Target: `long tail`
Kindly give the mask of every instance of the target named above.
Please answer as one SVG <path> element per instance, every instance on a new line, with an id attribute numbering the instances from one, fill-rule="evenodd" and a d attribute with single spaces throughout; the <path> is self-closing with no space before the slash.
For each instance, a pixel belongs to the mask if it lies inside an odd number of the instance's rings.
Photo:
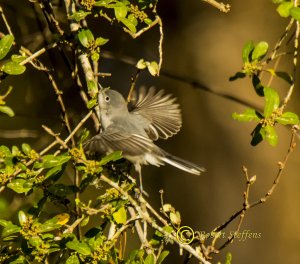
<path id="1" fill-rule="evenodd" d="M 206 170 L 206 169 L 197 165 L 193 163 L 180 158 L 172 155 L 168 153 L 163 153 L 166 155 L 163 157 L 161 157 L 161 160 L 177 168 L 192 174 L 199 175 L 202 173 L 200 172 L 205 172 Z"/>

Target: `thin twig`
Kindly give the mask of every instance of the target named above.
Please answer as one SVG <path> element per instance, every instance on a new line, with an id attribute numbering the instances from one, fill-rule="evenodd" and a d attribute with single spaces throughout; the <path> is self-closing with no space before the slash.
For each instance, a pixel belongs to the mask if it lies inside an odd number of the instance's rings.
<path id="1" fill-rule="evenodd" d="M 132 94 L 135 88 L 135 85 L 139 75 L 140 71 L 140 69 L 137 69 L 137 70 L 134 76 L 132 76 L 131 80 L 131 84 L 127 98 L 127 103 L 129 103 L 130 102 L 132 98 Z"/>
<path id="2" fill-rule="evenodd" d="M 62 139 L 60 139 L 59 134 L 58 132 L 58 134 L 53 132 L 53 130 L 48 127 L 44 125 L 42 125 L 42 127 L 45 131 L 56 139 L 56 140 L 63 148 L 68 149 L 68 147 Z"/>
<path id="3" fill-rule="evenodd" d="M 104 181 L 117 190 L 128 200 L 143 220 L 147 221 L 147 223 L 155 229 L 162 233 L 165 237 L 175 242 L 176 243 L 185 250 L 187 251 L 200 261 L 205 264 L 210 264 L 210 262 L 209 262 L 202 257 L 196 250 L 189 245 L 182 244 L 178 241 L 174 235 L 167 232 L 161 227 L 158 225 L 156 223 L 149 215 L 147 211 L 143 211 L 142 209 L 134 199 L 116 183 L 112 181 L 108 178 L 102 174 L 100 177 L 100 180 Z"/>
<path id="4" fill-rule="evenodd" d="M 205 2 L 206 2 L 220 10 L 221 12 L 228 13 L 230 10 L 231 6 L 228 4 L 220 3 L 214 0 L 201 0 Z"/>
<path id="5" fill-rule="evenodd" d="M 35 59 L 44 53 L 48 50 L 52 49 L 53 48 L 57 47 L 57 42 L 53 42 L 55 43 L 50 44 L 43 48 L 39 50 L 32 54 L 30 51 L 30 56 L 25 59 L 21 62 L 20 61 L 20 65 L 24 65 L 29 62 Z M 26 50 L 26 54 L 27 52 L 28 54 L 29 50 L 23 47 L 21 47 L 21 50 Z"/>
<path id="6" fill-rule="evenodd" d="M 281 109 L 283 110 L 287 104 L 291 97 L 294 89 L 296 78 L 297 65 L 298 59 L 297 61 L 298 53 L 298 41 L 300 32 L 299 21 L 296 21 L 296 34 L 294 40 L 294 45 L 293 64 L 293 70 L 292 79 L 292 83 L 290 86 L 286 96 L 285 97 L 282 104 Z"/>
<path id="7" fill-rule="evenodd" d="M 13 36 L 14 36 L 14 35 L 9 24 L 3 11 L 2 6 L 0 6 L 0 11 L 1 17 L 6 27 L 9 34 Z"/>
<path id="8" fill-rule="evenodd" d="M 222 230 L 228 226 L 233 220 L 244 212 L 244 210 L 248 210 L 258 205 L 266 202 L 270 197 L 273 193 L 276 187 L 277 187 L 283 172 L 287 162 L 290 156 L 296 145 L 295 139 L 298 128 L 298 127 L 294 126 L 292 129 L 292 133 L 290 142 L 288 150 L 284 158 L 284 161 L 278 163 L 279 167 L 277 174 L 275 178 L 271 187 L 270 188 L 263 197 L 256 201 L 248 205 L 245 209 L 244 205 L 243 208 L 234 213 L 228 220 L 218 227 L 213 230 L 216 232 L 218 232 Z"/>

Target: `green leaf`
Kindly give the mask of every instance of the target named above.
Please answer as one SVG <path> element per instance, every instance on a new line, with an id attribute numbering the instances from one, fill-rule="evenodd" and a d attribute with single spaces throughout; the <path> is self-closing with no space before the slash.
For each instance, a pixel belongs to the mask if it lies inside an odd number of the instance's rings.
<path id="1" fill-rule="evenodd" d="M 265 137 L 265 133 L 264 129 L 261 124 L 258 124 L 252 132 L 251 135 L 252 136 L 251 145 L 254 146 L 258 145 L 264 138 Z"/>
<path id="2" fill-rule="evenodd" d="M 22 225 L 26 224 L 28 220 L 26 215 L 21 209 L 18 213 L 19 224 L 20 223 Z"/>
<path id="3" fill-rule="evenodd" d="M 14 62 L 20 63 L 28 57 L 20 55 L 14 54 L 11 56 L 11 60 Z"/>
<path id="4" fill-rule="evenodd" d="M 91 57 L 92 61 L 97 62 L 100 58 L 100 54 L 97 52 L 93 52 L 91 55 Z"/>
<path id="5" fill-rule="evenodd" d="M 96 95 L 98 92 L 98 87 L 95 81 L 87 81 L 88 92 L 92 97 Z"/>
<path id="6" fill-rule="evenodd" d="M 280 71 L 276 71 L 273 69 L 267 69 L 267 70 L 271 75 L 276 76 L 284 80 L 288 83 L 291 84 L 293 83 L 293 79 L 291 75 L 289 73 Z"/>
<path id="7" fill-rule="evenodd" d="M 165 250 L 163 251 L 162 251 L 157 260 L 156 264 L 161 264 L 165 258 L 169 255 L 170 252 L 166 250 Z"/>
<path id="8" fill-rule="evenodd" d="M 12 234 L 17 233 L 21 230 L 20 226 L 14 225 L 11 221 L 7 221 L 3 219 L 0 219 L 0 225 L 4 227 L 2 231 L 1 237 L 6 237 Z"/>
<path id="9" fill-rule="evenodd" d="M 88 29 L 85 29 L 81 30 L 78 34 L 78 38 L 80 42 L 84 47 L 88 48 L 94 40 L 94 37 L 92 32 Z"/>
<path id="10" fill-rule="evenodd" d="M 1 146 L 0 147 L 0 154 L 6 157 L 13 155 L 12 154 L 9 148 L 3 145 Z"/>
<path id="11" fill-rule="evenodd" d="M 144 21 L 144 23 L 148 24 L 146 25 L 151 25 L 153 22 L 151 19 L 147 18 L 145 18 Z"/>
<path id="12" fill-rule="evenodd" d="M 67 155 L 68 154 L 64 154 L 57 156 L 55 156 L 51 154 L 50 155 L 46 155 L 42 157 L 42 161 L 41 163 L 37 162 L 34 164 L 34 168 L 38 168 L 36 169 L 42 168 L 46 169 L 55 167 L 60 166 L 67 162 L 71 159 L 71 156 Z"/>
<path id="13" fill-rule="evenodd" d="M 276 132 L 274 127 L 269 125 L 266 125 L 265 127 L 265 131 L 266 135 L 265 138 L 270 145 L 272 146 L 276 146 L 278 142 L 278 136 Z"/>
<path id="14" fill-rule="evenodd" d="M 295 125 L 299 123 L 299 119 L 298 115 L 292 112 L 286 112 L 284 113 L 280 116 L 275 118 L 276 121 L 281 124 L 286 125 Z"/>
<path id="15" fill-rule="evenodd" d="M 278 108 L 280 101 L 278 93 L 273 89 L 269 87 L 265 87 L 264 89 L 265 103 L 264 111 L 264 115 L 266 118 L 270 116 L 273 112 L 274 110 Z"/>
<path id="16" fill-rule="evenodd" d="M 134 24 L 129 20 L 126 18 L 120 18 L 119 21 L 121 21 L 132 33 L 136 33 L 136 28 Z"/>
<path id="17" fill-rule="evenodd" d="M 76 192 L 77 190 L 76 186 L 69 186 L 62 184 L 53 184 L 55 185 L 51 185 L 48 189 L 49 192 L 56 196 L 60 197 L 64 197 L 70 194 L 72 194 Z"/>
<path id="18" fill-rule="evenodd" d="M 115 5 L 114 10 L 116 19 L 119 20 L 124 19 L 126 17 L 128 9 L 126 5 L 124 3 L 120 2 L 119 2 Z"/>
<path id="19" fill-rule="evenodd" d="M 250 57 L 250 53 L 253 51 L 254 47 L 254 43 L 252 41 L 248 41 L 244 46 L 242 52 L 242 58 L 244 63 L 249 62 Z"/>
<path id="20" fill-rule="evenodd" d="M 290 2 L 283 2 L 278 6 L 276 10 L 277 10 L 277 11 L 281 17 L 288 17 L 290 14 L 290 10 L 293 6 L 293 2 L 289 1 Z"/>
<path id="21" fill-rule="evenodd" d="M 23 152 L 27 155 L 30 153 L 31 149 L 30 145 L 25 143 L 23 143 L 21 147 Z"/>
<path id="22" fill-rule="evenodd" d="M 78 10 L 80 11 L 74 12 L 70 17 L 69 15 L 69 19 L 73 19 L 77 22 L 81 21 L 83 19 L 88 15 L 92 13 L 90 12 L 86 12 L 82 10 Z"/>
<path id="23" fill-rule="evenodd" d="M 152 76 L 157 76 L 159 73 L 159 67 L 157 63 L 158 62 L 153 61 L 148 65 L 147 66 L 147 67 L 149 71 Z"/>
<path id="24" fill-rule="evenodd" d="M 1 60 L 6 56 L 10 49 L 14 41 L 14 37 L 11 35 L 5 35 L 0 41 L 0 60 Z"/>
<path id="25" fill-rule="evenodd" d="M 130 14 L 127 19 L 136 27 L 138 25 L 138 21 L 134 15 L 132 14 Z"/>
<path id="26" fill-rule="evenodd" d="M 238 121 L 242 122 L 259 121 L 260 119 L 260 118 L 259 114 L 255 110 L 251 108 L 247 108 L 244 112 L 240 114 L 236 113 L 236 112 L 232 114 L 232 118 Z"/>
<path id="27" fill-rule="evenodd" d="M 273 0 L 271 1 L 275 4 L 279 4 L 287 0 Z"/>
<path id="28" fill-rule="evenodd" d="M 11 260 L 10 259 L 9 264 L 28 264 L 28 262 L 27 262 L 25 257 L 23 256 L 14 256 L 17 257 L 13 259 L 15 260 Z"/>
<path id="29" fill-rule="evenodd" d="M 125 224 L 127 219 L 127 216 L 126 211 L 124 207 L 122 207 L 112 215 L 114 219 L 117 224 Z"/>
<path id="30" fill-rule="evenodd" d="M 111 161 L 115 161 L 121 159 L 122 157 L 122 151 L 116 151 L 108 155 L 101 159 L 101 161 L 99 163 L 100 166 L 104 165 Z"/>
<path id="31" fill-rule="evenodd" d="M 102 0 L 95 2 L 94 5 L 95 6 L 103 7 L 101 6 L 106 7 L 112 2 L 113 2 L 113 0 Z"/>
<path id="32" fill-rule="evenodd" d="M 0 105 L 0 112 L 1 112 L 8 115 L 9 117 L 13 117 L 15 115 L 13 110 L 8 106 L 2 105 Z"/>
<path id="33" fill-rule="evenodd" d="M 38 236 L 31 236 L 28 241 L 30 245 L 37 248 L 41 246 L 43 242 L 43 240 Z"/>
<path id="34" fill-rule="evenodd" d="M 256 44 L 253 51 L 251 55 L 252 60 L 261 60 L 266 54 L 268 50 L 268 43 L 264 41 L 259 42 L 257 45 Z"/>
<path id="35" fill-rule="evenodd" d="M 66 260 L 66 264 L 80 264 L 78 257 L 76 255 L 72 255 Z"/>
<path id="36" fill-rule="evenodd" d="M 7 187 L 8 187 L 17 193 L 26 193 L 32 189 L 32 184 L 30 184 L 27 180 L 19 178 L 15 178 L 9 183 L 8 183 Z"/>
<path id="37" fill-rule="evenodd" d="M 300 8 L 298 7 L 293 7 L 290 9 L 290 13 L 291 17 L 292 17 L 297 20 L 300 21 Z"/>
<path id="38" fill-rule="evenodd" d="M 79 242 L 81 241 L 73 240 L 75 241 L 70 241 L 66 243 L 66 247 L 70 249 L 74 250 L 79 253 L 83 255 L 87 255 L 86 256 L 91 254 L 91 250 L 88 245 L 84 242 Z"/>
<path id="39" fill-rule="evenodd" d="M 264 87 L 261 82 L 258 76 L 259 75 L 254 74 L 252 77 L 252 84 L 255 89 L 255 92 L 258 94 L 256 95 L 263 96 L 264 96 Z"/>
<path id="40" fill-rule="evenodd" d="M 148 256 L 147 254 L 146 260 L 145 258 L 144 264 L 155 264 L 155 259 L 153 254 L 149 254 Z"/>
<path id="41" fill-rule="evenodd" d="M 25 72 L 26 68 L 24 65 L 20 65 L 19 63 L 12 61 L 8 61 L 10 62 L 5 63 L 2 69 L 4 72 L 10 75 L 19 75 Z"/>
<path id="42" fill-rule="evenodd" d="M 241 79 L 247 76 L 246 73 L 242 72 L 239 72 L 235 73 L 235 75 L 230 77 L 229 80 L 230 81 L 235 81 L 237 79 Z"/>
<path id="43" fill-rule="evenodd" d="M 103 37 L 98 37 L 97 39 L 96 37 L 95 43 L 97 46 L 101 46 L 105 44 L 109 41 L 109 39 L 101 38 Z"/>
<path id="44" fill-rule="evenodd" d="M 181 217 L 179 212 L 177 210 L 175 213 L 173 212 L 170 213 L 170 219 L 171 223 L 178 226 L 179 224 L 180 226 L 181 221 Z"/>
<path id="45" fill-rule="evenodd" d="M 145 69 L 147 66 L 147 64 L 144 59 L 141 59 L 137 62 L 136 67 L 139 69 Z"/>

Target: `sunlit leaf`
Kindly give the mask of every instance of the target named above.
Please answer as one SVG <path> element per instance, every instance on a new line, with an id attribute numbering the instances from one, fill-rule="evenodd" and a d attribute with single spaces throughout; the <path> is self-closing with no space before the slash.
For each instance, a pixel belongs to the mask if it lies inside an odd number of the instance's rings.
<path id="1" fill-rule="evenodd" d="M 26 68 L 24 65 L 20 65 L 18 62 L 10 61 L 6 63 L 5 63 L 2 69 L 4 72 L 10 75 L 19 75 L 25 72 Z"/>
<path id="2" fill-rule="evenodd" d="M 126 17 L 128 10 L 127 6 L 121 2 L 118 2 L 115 6 L 114 8 L 115 16 L 117 20 L 120 20 Z"/>
<path id="3" fill-rule="evenodd" d="M 105 44 L 109 41 L 109 39 L 101 38 L 103 37 L 98 37 L 97 39 L 96 37 L 95 43 L 97 46 L 101 46 Z"/>
<path id="4" fill-rule="evenodd" d="M 80 42 L 84 47 L 88 48 L 93 41 L 94 41 L 94 37 L 92 32 L 88 29 L 85 29 L 81 30 L 78 34 L 78 38 Z"/>
<path id="5" fill-rule="evenodd" d="M 293 2 L 289 1 L 287 2 L 283 2 L 278 6 L 276 10 L 277 10 L 277 11 L 281 17 L 288 17 L 290 14 L 290 10 L 293 6 Z"/>
<path id="6" fill-rule="evenodd" d="M 148 254 L 144 261 L 144 264 L 155 264 L 155 259 L 153 254 L 149 254 L 149 256 Z"/>
<path id="7" fill-rule="evenodd" d="M 266 54 L 268 50 L 268 43 L 264 41 L 259 42 L 257 45 L 256 44 L 253 51 L 251 55 L 252 60 L 259 60 L 263 58 Z"/>
<path id="8" fill-rule="evenodd" d="M 256 111 L 256 110 L 249 108 L 247 108 L 244 112 L 240 114 L 236 113 L 234 113 L 232 114 L 232 118 L 241 122 L 242 122 L 259 121 L 260 119 L 259 115 Z"/>
<path id="9" fill-rule="evenodd" d="M 89 255 L 91 254 L 91 250 L 88 245 L 84 242 L 79 242 L 81 241 L 73 240 L 75 241 L 70 241 L 66 243 L 66 247 L 70 249 L 74 250 L 79 253 L 83 255 Z"/>
<path id="10" fill-rule="evenodd" d="M 5 220 L 1 219 L 0 220 L 0 224 L 3 228 L 1 235 L 1 237 L 6 237 L 12 234 L 17 233 L 21 230 L 20 226 L 15 225 L 10 221 Z"/>
<path id="11" fill-rule="evenodd" d="M 80 262 L 77 256 L 76 255 L 72 255 L 66 260 L 66 264 L 80 264 Z"/>
<path id="12" fill-rule="evenodd" d="M 272 146 L 276 146 L 278 142 L 278 136 L 276 132 L 274 127 L 269 125 L 267 125 L 266 127 L 265 125 L 265 130 L 266 136 L 265 138 L 270 145 Z"/>
<path id="13" fill-rule="evenodd" d="M 264 89 L 265 103 L 264 111 L 264 115 L 266 118 L 270 116 L 273 112 L 274 110 L 278 108 L 280 101 L 280 99 L 278 93 L 273 89 L 269 87 L 265 87 Z"/>
<path id="14" fill-rule="evenodd" d="M 32 184 L 30 184 L 27 180 L 20 178 L 15 178 L 9 183 L 8 183 L 7 187 L 11 189 L 17 193 L 26 193 L 32 189 Z"/>
<path id="15" fill-rule="evenodd" d="M 147 66 L 147 67 L 149 71 L 152 76 L 157 76 L 159 73 L 159 67 L 157 63 L 158 62 L 153 61 L 148 65 Z"/>
<path id="16" fill-rule="evenodd" d="M 244 46 L 242 52 L 242 58 L 244 63 L 247 62 L 249 62 L 250 57 L 250 53 L 253 51 L 254 47 L 254 43 L 252 41 L 248 41 Z"/>
<path id="17" fill-rule="evenodd" d="M 275 118 L 276 121 L 281 124 L 286 125 L 295 125 L 299 123 L 299 119 L 298 115 L 292 112 L 285 112 L 280 116 Z"/>
<path id="18" fill-rule="evenodd" d="M 299 21 L 300 21 L 300 8 L 298 7 L 292 7 L 290 10 L 290 15 L 295 19 Z"/>
<path id="19" fill-rule="evenodd" d="M 164 260 L 169 254 L 170 252 L 166 250 L 162 251 L 158 258 L 156 262 L 156 264 L 161 264 Z"/>
<path id="20" fill-rule="evenodd" d="M 92 13 L 90 12 L 86 12 L 82 10 L 78 10 L 80 11 L 74 12 L 70 17 L 69 15 L 69 19 L 73 19 L 77 22 L 82 21 L 80 20 L 85 19 L 86 16 Z"/>
<path id="21" fill-rule="evenodd" d="M 5 35 L 2 39 L 1 37 L 0 44 L 0 60 L 4 58 L 6 56 L 10 49 L 14 41 L 14 37 L 11 35 Z"/>
<path id="22" fill-rule="evenodd" d="M 136 33 L 136 27 L 131 21 L 126 18 L 120 18 L 119 21 L 121 21 L 132 33 Z"/>
<path id="23" fill-rule="evenodd" d="M 15 115 L 13 110 L 8 106 L 2 105 L 0 105 L 0 112 L 1 112 L 9 116 L 9 117 L 13 117 Z"/>
<path id="24" fill-rule="evenodd" d="M 18 216 L 19 222 L 22 226 L 23 225 L 27 223 L 28 219 L 25 213 L 21 210 L 18 212 Z"/>
<path id="25" fill-rule="evenodd" d="M 127 219 L 127 215 L 126 211 L 124 207 L 121 207 L 118 211 L 114 212 L 112 216 L 113 216 L 114 219 L 117 224 L 125 224 Z"/>
<path id="26" fill-rule="evenodd" d="M 102 165 L 104 165 L 111 161 L 115 161 L 121 159 L 122 157 L 122 151 L 116 151 L 108 155 L 101 159 L 100 163 L 99 161 L 100 165 L 99 163 L 100 167 Z"/>

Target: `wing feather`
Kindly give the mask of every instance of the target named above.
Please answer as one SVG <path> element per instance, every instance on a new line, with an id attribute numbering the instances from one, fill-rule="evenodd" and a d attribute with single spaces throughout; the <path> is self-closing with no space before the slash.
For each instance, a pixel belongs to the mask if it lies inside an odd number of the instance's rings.
<path id="1" fill-rule="evenodd" d="M 149 126 L 146 129 L 147 134 L 152 140 L 156 140 L 160 138 L 166 139 L 176 134 L 181 129 L 182 122 L 181 112 L 179 106 L 176 102 L 175 104 L 176 99 L 170 94 L 164 94 L 164 90 L 156 91 L 154 87 L 149 87 L 151 88 L 147 91 L 143 86 L 136 97 L 136 101 L 133 105 L 133 110 L 132 108 L 131 113 L 140 115 L 145 118 L 150 122 Z"/>

